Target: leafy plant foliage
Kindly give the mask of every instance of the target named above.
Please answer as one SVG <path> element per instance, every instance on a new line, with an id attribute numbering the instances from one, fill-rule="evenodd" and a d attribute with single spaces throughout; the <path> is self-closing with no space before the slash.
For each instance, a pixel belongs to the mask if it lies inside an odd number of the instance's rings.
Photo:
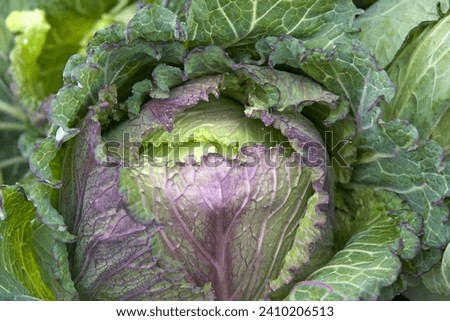
<path id="1" fill-rule="evenodd" d="M 86 44 L 86 52 L 72 52 L 63 70 L 45 70 L 62 76 L 63 85 L 38 80 L 49 77 L 38 66 L 43 60 L 52 61 L 46 33 L 67 31 L 71 24 L 53 32 L 42 11 L 26 12 L 38 22 L 27 29 L 23 12 L 8 16 L 10 29 L 19 32 L 15 41 L 27 39 L 27 33 L 36 34 L 33 40 L 43 57 L 25 66 L 19 63 L 28 50 L 19 43 L 11 53 L 14 81 L 23 84 L 18 98 L 38 101 L 61 87 L 46 103 L 47 135 L 28 139 L 30 172 L 15 185 L 0 188 L 0 299 L 78 300 L 389 300 L 402 292 L 414 300 L 419 292 L 446 299 L 449 294 L 449 222 L 450 170 L 448 150 L 450 136 L 446 131 L 450 98 L 448 89 L 449 3 L 444 1 L 400 1 L 395 4 L 379 0 L 364 13 L 349 0 L 248 1 L 192 0 L 184 7 L 177 1 L 167 7 L 153 3 L 143 6 L 125 23 L 119 22 L 97 31 L 93 37 L 85 40 L 103 12 L 112 10 L 113 0 L 92 11 L 76 7 L 77 19 L 93 19 L 84 30 L 74 30 L 76 44 Z M 414 17 L 406 22 L 396 18 L 402 15 Z M 36 80 L 41 86 L 28 86 Z"/>

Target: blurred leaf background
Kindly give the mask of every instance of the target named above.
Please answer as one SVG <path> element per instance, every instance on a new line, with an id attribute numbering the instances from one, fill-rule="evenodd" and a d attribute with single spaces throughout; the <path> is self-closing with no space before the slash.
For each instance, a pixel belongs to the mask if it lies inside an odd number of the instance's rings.
<path id="1" fill-rule="evenodd" d="M 21 156 L 21 154 L 17 146 L 17 141 L 22 132 L 26 129 L 26 125 L 27 117 L 15 99 L 10 89 L 11 79 L 8 74 L 9 60 L 8 55 L 13 46 L 13 36 L 6 27 L 5 22 L 6 18 L 11 11 L 26 9 L 30 7 L 33 1 L 29 0 L 3 0 L 0 9 L 0 184 L 7 183 L 12 183 L 21 177 L 23 172 L 28 168 L 25 158 Z"/>

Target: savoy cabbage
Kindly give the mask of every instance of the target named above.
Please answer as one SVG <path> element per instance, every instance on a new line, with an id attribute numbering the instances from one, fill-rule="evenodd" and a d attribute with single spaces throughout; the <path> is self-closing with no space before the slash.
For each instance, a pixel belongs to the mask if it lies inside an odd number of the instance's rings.
<path id="1" fill-rule="evenodd" d="M 27 31 L 43 47 L 50 28 L 42 11 L 13 13 L 8 17 L 11 30 L 16 32 L 16 47 L 11 52 L 13 82 L 22 84 L 16 92 L 22 104 L 45 115 L 46 135 L 27 135 L 29 170 L 17 183 L 0 188 L 0 299 L 88 300 L 389 300 L 402 293 L 410 299 L 446 298 L 450 295 L 449 152 L 450 91 L 449 86 L 449 1 L 377 1 L 364 12 L 348 0 L 244 1 L 240 2 L 193 0 L 140 4 L 136 13 L 98 31 L 90 38 L 90 32 L 105 25 L 95 23 L 104 11 L 112 10 L 114 0 L 97 10 L 71 9 L 95 18 L 77 37 L 60 79 L 41 74 L 38 64 L 53 59 L 49 54 L 32 63 L 36 69 L 25 71 L 20 63 L 29 47 L 21 47 Z M 20 28 L 25 13 L 35 18 L 34 28 Z M 87 49 L 79 53 L 80 42 Z"/>

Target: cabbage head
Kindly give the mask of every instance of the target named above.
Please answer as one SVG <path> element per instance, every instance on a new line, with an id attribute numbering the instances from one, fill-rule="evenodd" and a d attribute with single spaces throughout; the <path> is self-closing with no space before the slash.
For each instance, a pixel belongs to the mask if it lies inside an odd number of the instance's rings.
<path id="1" fill-rule="evenodd" d="M 174 2 L 169 8 L 155 4 L 142 7 L 127 24 L 118 23 L 97 32 L 87 45 L 86 53 L 70 56 L 63 73 L 64 85 L 51 100 L 47 116 L 51 124 L 47 137 L 37 141 L 30 158 L 30 174 L 16 185 L 2 187 L 0 197 L 0 297 L 5 299 L 88 300 L 389 300 L 406 289 L 414 267 L 439 263 L 450 239 L 449 214 L 444 199 L 450 195 L 450 166 L 445 162 L 443 148 L 431 139 L 422 140 L 414 124 L 400 118 L 382 119 L 380 105 L 392 101 L 396 87 L 360 39 L 353 19 L 362 12 L 349 0 L 325 1 L 226 1 L 192 0 L 186 3 Z"/>

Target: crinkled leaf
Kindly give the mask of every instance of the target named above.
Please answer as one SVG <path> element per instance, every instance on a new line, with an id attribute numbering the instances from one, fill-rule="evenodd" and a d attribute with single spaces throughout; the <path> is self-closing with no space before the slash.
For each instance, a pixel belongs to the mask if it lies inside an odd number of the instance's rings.
<path id="1" fill-rule="evenodd" d="M 352 224 L 352 235 L 345 247 L 341 250 L 323 267 L 313 272 L 306 280 L 301 282 L 293 289 L 288 297 L 289 300 L 373 300 L 380 297 L 384 288 L 389 287 L 396 281 L 401 269 L 401 262 L 397 253 L 401 250 L 402 241 L 398 222 L 395 216 L 390 216 L 390 212 L 397 211 L 398 198 L 394 193 L 364 189 L 354 191 L 351 197 L 355 205 L 350 208 L 348 213 L 357 218 L 357 224 Z"/>
<path id="2" fill-rule="evenodd" d="M 52 185 L 56 186 L 61 183 L 60 178 L 57 173 L 54 169 L 52 163 L 59 161 L 56 157 L 58 152 L 58 144 L 54 136 L 49 136 L 34 147 L 32 154 L 30 156 L 30 168 L 33 173 L 39 178 L 43 180 Z"/>
<path id="3" fill-rule="evenodd" d="M 186 58 L 184 64 L 184 73 L 189 79 L 193 79 L 201 76 L 214 75 L 224 73 L 230 70 L 230 68 L 234 63 L 234 62 L 225 51 L 221 48 L 217 46 L 208 46 L 203 48 L 195 48 L 189 52 L 189 54 Z"/>
<path id="4" fill-rule="evenodd" d="M 450 227 L 448 219 L 449 212 L 448 207 L 442 205 L 443 197 L 450 194 L 450 176 L 443 167 L 443 152 L 441 147 L 432 141 L 419 142 L 418 133 L 413 126 L 403 121 L 398 120 L 388 123 L 381 123 L 367 128 L 361 137 L 360 146 L 362 153 L 358 164 L 354 170 L 354 181 L 363 185 L 383 188 L 398 193 L 406 199 L 413 210 L 421 214 L 424 224 L 424 232 L 423 241 L 426 246 L 439 247 L 445 246 L 450 241 Z"/>
<path id="5" fill-rule="evenodd" d="M 252 107 L 248 110 L 256 109 L 268 111 L 270 109 L 282 110 L 295 108 L 299 113 L 305 106 L 318 102 L 328 105 L 325 114 L 330 114 L 329 108 L 336 110 L 336 116 L 327 118 L 327 123 L 330 124 L 345 117 L 349 110 L 339 100 L 338 96 L 326 90 L 318 83 L 306 77 L 296 74 L 282 71 L 271 68 L 240 63 L 236 63 L 223 49 L 215 46 L 209 46 L 203 49 L 195 49 L 190 52 L 185 61 L 185 73 L 188 78 L 233 72 L 239 77 L 236 79 L 232 77 L 226 78 L 222 85 L 226 95 L 230 96 L 246 105 Z"/>
<path id="6" fill-rule="evenodd" d="M 49 186 L 32 180 L 28 176 L 21 184 L 25 191 L 28 199 L 32 202 L 36 209 L 36 216 L 38 220 L 53 231 L 53 237 L 59 241 L 64 242 L 72 242 L 76 240 L 76 237 L 68 233 L 66 224 L 65 224 L 61 215 L 54 207 L 53 203 L 54 199 L 55 190 Z"/>
<path id="7" fill-rule="evenodd" d="M 176 40 L 182 40 L 184 36 L 178 17 L 171 11 L 163 7 L 154 4 L 150 4 L 138 11 L 138 12 L 130 21 L 127 28 L 127 40 L 131 41 L 137 38 L 142 38 L 148 41 L 152 42 Z"/>
<path id="8" fill-rule="evenodd" d="M 382 114 L 383 119 L 390 120 L 397 118 L 406 119 L 416 127 L 406 126 L 411 133 L 404 136 L 411 153 L 405 153 L 403 147 L 399 157 L 398 147 L 382 150 L 381 146 L 374 148 L 374 160 L 369 171 L 383 180 L 376 185 L 385 187 L 405 195 L 413 208 L 423 215 L 424 223 L 424 241 L 427 246 L 445 247 L 450 238 L 450 229 L 448 221 L 449 214 L 448 205 L 443 207 L 443 197 L 449 194 L 448 188 L 450 179 L 450 174 L 441 168 L 446 165 L 440 161 L 444 154 L 448 154 L 450 143 L 447 130 L 450 119 L 450 94 L 446 81 L 448 77 L 449 25 L 450 20 L 448 14 L 444 15 L 438 10 L 448 11 L 450 3 L 446 1 L 420 1 L 411 2 L 401 1 L 393 7 L 388 1 L 380 1 L 358 20 L 363 28 L 362 38 L 373 50 L 375 56 L 383 61 L 383 65 L 390 63 L 388 71 L 397 86 L 398 90 L 391 103 L 383 105 Z M 378 30 L 370 26 L 381 21 L 387 24 L 382 30 L 388 37 L 372 37 Z M 406 271 L 422 271 L 423 262 L 414 260 L 407 265 Z M 414 144 L 419 139 L 433 139 L 442 146 L 443 152 L 434 143 Z M 376 139 L 385 144 L 385 139 L 376 138 L 378 131 L 371 131 L 372 143 Z M 376 178 L 363 181 L 373 183 Z M 396 164 L 387 164 L 394 158 Z M 408 19 L 400 19 L 402 15 L 406 15 Z M 391 35 L 395 37 L 393 46 Z M 386 128 L 394 125 L 381 125 Z M 397 183 L 392 180 L 397 177 Z M 402 48 L 396 53 L 402 44 Z"/>
<path id="9" fill-rule="evenodd" d="M 127 100 L 127 105 L 128 111 L 130 118 L 137 117 L 139 114 L 142 105 L 145 100 L 149 98 L 149 94 L 153 86 L 151 81 L 147 79 L 141 81 L 134 84 L 132 90 L 132 95 Z"/>
<path id="10" fill-rule="evenodd" d="M 404 267 L 405 272 L 410 273 L 417 275 L 422 275 L 431 270 L 435 266 L 436 266 L 442 257 L 443 250 L 436 248 L 431 248 L 429 249 L 423 250 L 412 260 L 408 262 L 405 262 L 405 269 Z"/>
<path id="11" fill-rule="evenodd" d="M 427 250 L 421 251 L 417 257 L 410 262 L 406 262 L 406 267 L 404 270 L 412 274 L 408 274 L 407 283 L 408 281 L 408 288 L 402 294 L 410 300 L 419 300 L 423 301 L 427 300 L 438 301 L 448 301 L 450 296 L 449 289 L 449 271 L 450 271 L 448 255 L 448 244 L 445 252 L 439 249 L 434 248 Z"/>
<path id="12" fill-rule="evenodd" d="M 374 120 L 366 114 L 382 97 L 389 101 L 392 97 L 393 91 L 393 86 L 386 73 L 378 68 L 373 60 L 368 57 L 367 52 L 362 46 L 336 44 L 336 46 L 330 54 L 314 51 L 310 54 L 306 56 L 304 61 L 300 64 L 300 68 L 318 82 L 322 84 L 330 91 L 342 95 L 348 100 L 353 111 L 358 129 L 365 126 Z"/>
<path id="13" fill-rule="evenodd" d="M 151 71 L 160 63 L 180 63 L 184 53 L 182 43 L 152 44 L 138 38 L 130 43 L 125 43 L 124 37 L 119 43 L 114 45 L 103 43 L 93 47 L 86 58 L 85 62 L 79 64 L 75 67 L 71 61 L 65 72 L 66 84 L 58 93 L 51 107 L 50 116 L 53 122 L 67 130 L 71 127 L 76 126 L 86 113 L 88 106 L 96 103 L 99 98 L 99 92 L 106 86 L 114 85 L 117 90 L 117 97 L 119 101 L 131 95 L 134 84 L 149 78 Z M 110 110 L 116 106 L 112 105 L 106 108 Z M 76 57 L 76 63 L 82 58 Z"/>
<path id="14" fill-rule="evenodd" d="M 188 37 L 192 44 L 214 44 L 224 47 L 237 46 L 255 42 L 265 36 L 271 36 L 292 35 L 299 38 L 309 38 L 317 35 L 338 34 L 350 28 L 354 16 L 358 11 L 350 0 L 340 0 L 332 2 L 312 0 L 302 0 L 290 1 L 280 0 L 262 1 L 256 0 L 240 2 L 231 2 L 219 0 L 191 0 L 187 9 L 187 21 L 186 26 Z"/>
<path id="15" fill-rule="evenodd" d="M 333 110 L 337 106 L 339 97 L 325 90 L 316 82 L 308 78 L 295 74 L 276 70 L 271 68 L 240 64 L 235 64 L 232 69 L 239 75 L 243 74 L 245 78 L 253 80 L 261 89 L 259 90 L 255 89 L 249 96 L 247 104 L 255 108 L 267 110 L 273 108 L 282 111 L 289 108 L 295 108 L 299 113 L 303 106 L 312 104 L 314 102 L 319 102 L 329 105 Z"/>
<path id="16" fill-rule="evenodd" d="M 156 88 L 163 94 L 162 97 L 156 97 L 154 93 L 150 92 L 150 96 L 153 98 L 168 98 L 170 89 L 182 83 L 183 82 L 182 75 L 182 71 L 177 67 L 172 66 L 164 64 L 159 64 L 161 65 L 156 66 L 152 73 L 152 77 L 156 85 Z"/>
<path id="17" fill-rule="evenodd" d="M 269 37 L 259 41 L 259 53 L 263 58 L 268 60 L 269 65 L 287 65 L 301 70 L 334 94 L 339 94 L 349 101 L 351 109 L 354 114 L 359 129 L 374 121 L 373 116 L 366 113 L 382 98 L 389 100 L 393 97 L 393 85 L 385 71 L 379 69 L 374 61 L 368 56 L 368 52 L 361 44 L 350 42 L 337 43 L 330 49 L 316 48 L 314 42 L 304 42 L 291 37 L 284 37 L 278 38 Z M 267 52 L 267 48 L 273 48 L 274 49 Z"/>
<path id="18" fill-rule="evenodd" d="M 55 99 L 52 104 L 51 113 L 52 120 L 57 124 L 67 129 L 75 125 L 86 112 L 87 107 L 97 101 L 99 91 L 103 86 L 115 84 L 117 89 L 122 91 L 122 86 L 127 86 L 131 92 L 133 82 L 128 77 L 136 81 L 143 80 L 138 78 L 143 77 L 143 68 L 149 68 L 148 64 L 157 62 L 158 52 L 154 47 L 141 41 L 138 41 L 128 46 L 112 47 L 103 46 L 92 51 L 87 58 L 86 63 L 80 64 L 72 70 L 69 83 L 59 91 Z"/>
<path id="19" fill-rule="evenodd" d="M 164 126 L 167 130 L 171 131 L 173 124 L 173 116 L 176 108 L 181 106 L 186 107 L 191 107 L 196 105 L 202 101 L 207 101 L 210 95 L 219 96 L 219 86 L 223 81 L 223 76 L 212 76 L 210 77 L 205 77 L 197 81 L 195 80 L 173 89 L 167 99 L 154 99 L 143 105 L 139 118 L 126 122 L 119 126 L 108 135 L 108 140 L 112 140 L 121 141 L 123 137 L 123 133 L 127 132 L 130 136 L 131 141 L 142 141 L 151 130 L 156 126 L 160 125 Z"/>

